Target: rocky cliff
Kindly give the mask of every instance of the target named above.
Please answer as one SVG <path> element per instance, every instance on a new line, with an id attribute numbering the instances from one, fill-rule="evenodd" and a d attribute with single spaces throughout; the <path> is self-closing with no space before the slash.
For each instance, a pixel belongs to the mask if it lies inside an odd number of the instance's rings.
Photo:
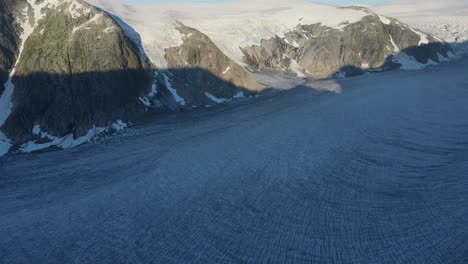
<path id="1" fill-rule="evenodd" d="M 160 89 L 169 88 L 175 94 L 176 102 L 180 107 L 195 107 L 216 104 L 237 97 L 252 94 L 261 90 L 263 86 L 259 85 L 249 74 L 244 68 L 227 57 L 206 35 L 195 29 L 178 22 L 177 29 L 182 36 L 183 41 L 181 45 L 169 48 L 165 50 L 165 59 L 167 62 L 167 69 L 157 70 L 157 77 Z"/>
<path id="2" fill-rule="evenodd" d="M 289 73 L 302 77 L 326 78 L 338 75 L 344 75 L 349 76 L 359 74 L 366 70 L 379 70 L 418 64 L 422 65 L 446 60 L 449 56 L 450 47 L 439 39 L 413 29 L 406 25 L 396 20 L 378 15 L 365 8 L 359 8 L 368 14 L 361 20 L 354 23 L 343 22 L 340 28 L 331 28 L 320 23 L 309 25 L 298 25 L 295 29 L 288 32 L 282 37 L 276 36 L 269 39 L 264 39 L 257 45 L 242 48 L 245 62 L 256 70 L 272 70 Z"/>
<path id="3" fill-rule="evenodd" d="M 90 130 L 97 127 L 106 128 L 119 119 L 125 120 L 140 114 L 144 109 L 138 102 L 137 98 L 149 90 L 152 79 L 149 67 L 132 41 L 127 37 L 119 26 L 104 12 L 80 0 L 24 1 L 25 12 L 29 17 L 28 21 L 22 24 L 22 30 L 30 32 L 25 38 L 10 83 L 12 92 L 10 112 L 1 129 L 14 145 L 18 146 L 25 142 L 45 142 L 71 135 L 75 139 L 88 134 Z M 18 47 L 16 39 L 12 38 L 13 46 Z"/>
<path id="4" fill-rule="evenodd" d="M 20 35 L 22 30 L 19 24 L 19 20 L 27 19 L 26 18 L 21 11 L 25 4 L 20 1 L 14 1 L 0 0 L 0 93 L 1 95 L 4 89 L 4 84 L 8 79 L 8 75 L 14 64 L 17 56 L 20 40 Z"/>

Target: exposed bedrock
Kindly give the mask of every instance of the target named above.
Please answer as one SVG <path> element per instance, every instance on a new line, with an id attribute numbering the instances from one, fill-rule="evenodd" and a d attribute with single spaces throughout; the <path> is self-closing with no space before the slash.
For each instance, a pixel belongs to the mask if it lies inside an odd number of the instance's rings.
<path id="1" fill-rule="evenodd" d="M 105 13 L 81 1 L 56 1 L 52 4 L 45 5 L 43 0 L 28 5 L 29 10 L 37 15 L 22 27 L 33 27 L 32 31 L 24 44 L 24 48 L 16 65 L 12 81 L 14 88 L 12 100 L 13 106 L 11 113 L 2 128 L 3 132 L 15 143 L 21 143 L 33 139 L 32 127 L 39 125 L 41 130 L 58 137 L 70 134 L 81 136 L 94 126 L 106 126 L 117 119 L 127 119 L 145 110 L 137 101 L 139 95 L 146 93 L 150 86 L 152 78 L 150 68 L 140 54 L 137 47 L 125 35 L 119 26 Z M 42 17 L 37 17 L 38 12 Z"/>
<path id="2" fill-rule="evenodd" d="M 318 78 L 325 78 L 334 76 L 342 70 L 346 76 L 359 74 L 368 69 L 382 69 L 399 67 L 399 61 L 393 57 L 402 52 L 408 55 L 410 59 L 422 64 L 426 64 L 431 60 L 438 63 L 442 58 L 447 58 L 450 50 L 449 45 L 427 34 L 415 30 L 404 24 L 393 19 L 379 16 L 369 11 L 369 15 L 364 17 L 361 21 L 350 24 L 343 24 L 341 29 L 328 27 L 321 24 L 305 25 L 299 25 L 293 30 L 281 37 L 277 36 L 271 39 L 263 40 L 260 44 L 242 48 L 245 62 L 256 70 L 273 70 L 290 73 L 301 77 L 306 76 Z"/>
<path id="3" fill-rule="evenodd" d="M 168 67 L 157 72 L 156 76 L 159 83 L 158 87 L 165 88 L 174 89 L 180 98 L 178 104 L 181 107 L 195 107 L 214 104 L 222 101 L 229 100 L 237 96 L 253 94 L 261 90 L 263 86 L 257 83 L 244 68 L 227 57 L 207 36 L 196 29 L 178 23 L 177 30 L 183 35 L 183 43 L 177 47 L 172 47 L 165 50 L 165 57 Z M 170 103 L 171 100 L 166 98 L 164 104 L 170 106 L 177 102 Z"/>

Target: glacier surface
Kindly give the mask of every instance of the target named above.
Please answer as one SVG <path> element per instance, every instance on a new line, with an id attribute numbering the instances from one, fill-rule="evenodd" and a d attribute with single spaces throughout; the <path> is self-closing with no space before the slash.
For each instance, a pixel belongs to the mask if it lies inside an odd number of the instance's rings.
<path id="1" fill-rule="evenodd" d="M 441 64 L 418 71 L 396 71 L 357 77 L 306 83 L 290 91 L 284 91 L 246 100 L 174 115 L 128 129 L 111 138 L 64 151 L 0 157 L 0 263 L 268 263 L 467 263 L 468 259 L 468 172 L 468 105 L 467 60 L 462 60 L 451 64 Z M 340 93 L 327 92 L 325 87 L 339 87 Z"/>

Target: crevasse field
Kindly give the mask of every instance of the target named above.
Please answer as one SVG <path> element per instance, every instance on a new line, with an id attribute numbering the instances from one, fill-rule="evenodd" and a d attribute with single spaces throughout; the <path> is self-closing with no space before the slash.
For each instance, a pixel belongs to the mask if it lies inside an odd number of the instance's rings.
<path id="1" fill-rule="evenodd" d="M 308 83 L 292 90 L 171 116 L 143 125 L 133 127 L 111 138 L 64 151 L 4 157 L 0 158 L 0 263 L 426 263 L 468 263 L 468 61 L 433 66 L 420 71 L 396 71 L 351 78 Z M 323 91 L 332 87 L 334 92 Z"/>

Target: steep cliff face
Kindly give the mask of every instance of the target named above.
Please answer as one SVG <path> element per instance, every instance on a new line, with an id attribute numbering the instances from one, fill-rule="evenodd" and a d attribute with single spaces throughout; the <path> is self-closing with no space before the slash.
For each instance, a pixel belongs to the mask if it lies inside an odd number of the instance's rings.
<path id="1" fill-rule="evenodd" d="M 141 113 L 144 109 L 138 102 L 138 97 L 149 90 L 152 79 L 149 67 L 140 54 L 137 47 L 127 38 L 120 27 L 105 13 L 79 0 L 48 0 L 44 1 L 30 1 L 26 3 L 30 17 L 28 23 L 23 24 L 23 31 L 27 27 L 30 32 L 25 40 L 15 67 L 10 86 L 13 90 L 11 111 L 1 129 L 15 146 L 27 141 L 34 142 L 49 141 L 53 136 L 46 137 L 43 135 L 53 135 L 54 139 L 71 135 L 76 138 L 88 134 L 89 130 L 98 127 L 106 128 L 118 119 L 128 119 Z"/>
<path id="2" fill-rule="evenodd" d="M 15 62 L 17 56 L 20 39 L 20 35 L 22 30 L 20 26 L 19 20 L 26 19 L 26 18 L 21 11 L 25 4 L 20 1 L 14 0 L 0 0 L 0 96 L 4 90 L 4 83 L 8 80 L 8 76 Z"/>
<path id="3" fill-rule="evenodd" d="M 13 89 L 12 90 L 11 77 L 14 72 L 14 66 L 20 51 L 23 42 L 21 38 L 24 36 L 26 30 L 23 29 L 21 25 L 29 22 L 27 3 L 22 0 L 0 0 L 0 156 L 8 152 L 12 144 L 10 139 L 2 132 L 1 128 L 10 114 L 12 105 L 11 100 Z"/>
<path id="4" fill-rule="evenodd" d="M 178 23 L 177 29 L 182 36 L 183 42 L 180 46 L 169 48 L 165 50 L 165 59 L 167 62 L 167 70 L 158 71 L 157 75 L 161 85 L 157 87 L 173 89 L 173 93 L 180 97 L 178 101 L 179 105 L 183 107 L 195 107 L 214 104 L 223 101 L 232 99 L 233 97 L 251 94 L 261 90 L 263 86 L 259 85 L 248 73 L 244 68 L 231 60 L 204 34 L 197 30 Z"/>
<path id="5" fill-rule="evenodd" d="M 257 45 L 242 48 L 245 62 L 252 67 L 258 70 L 272 70 L 289 73 L 302 77 L 327 78 L 338 74 L 347 76 L 359 74 L 366 70 L 392 68 L 401 66 L 405 68 L 418 66 L 447 59 L 449 57 L 450 47 L 438 39 L 424 33 L 415 30 L 395 20 L 377 15 L 368 10 L 362 9 L 369 14 L 361 20 L 352 24 L 343 23 L 342 28 L 331 28 L 320 23 L 309 25 L 299 25 L 293 30 L 287 33 L 282 37 L 276 36 L 270 39 L 263 40 Z"/>

